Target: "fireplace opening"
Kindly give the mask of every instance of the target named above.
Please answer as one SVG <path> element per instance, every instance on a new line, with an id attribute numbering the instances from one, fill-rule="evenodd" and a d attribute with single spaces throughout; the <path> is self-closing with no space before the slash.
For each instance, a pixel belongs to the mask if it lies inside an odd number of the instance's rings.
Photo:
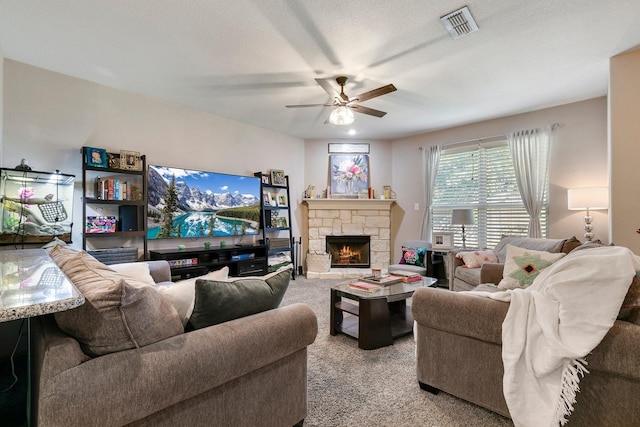
<path id="1" fill-rule="evenodd" d="M 331 254 L 331 268 L 370 268 L 370 236 L 326 236 L 326 244 L 327 252 Z"/>

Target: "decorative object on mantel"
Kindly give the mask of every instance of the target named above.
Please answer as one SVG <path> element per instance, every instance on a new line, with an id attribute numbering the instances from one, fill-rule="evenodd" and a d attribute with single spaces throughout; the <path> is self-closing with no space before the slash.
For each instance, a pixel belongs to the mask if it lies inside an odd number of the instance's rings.
<path id="1" fill-rule="evenodd" d="M 331 193 L 331 197 L 336 197 L 357 198 L 358 193 L 362 190 L 368 191 L 369 185 L 369 160 L 368 155 L 334 154 L 330 156 L 330 175 L 331 183 L 330 187 Z"/>
<path id="2" fill-rule="evenodd" d="M 586 213 L 584 217 L 584 236 L 586 241 L 591 241 L 593 237 L 593 226 L 592 224 L 593 218 L 590 214 L 590 210 L 603 210 L 608 209 L 609 203 L 609 194 L 608 187 L 586 187 L 582 188 L 578 188 L 568 189 L 568 210 L 586 210 Z"/>

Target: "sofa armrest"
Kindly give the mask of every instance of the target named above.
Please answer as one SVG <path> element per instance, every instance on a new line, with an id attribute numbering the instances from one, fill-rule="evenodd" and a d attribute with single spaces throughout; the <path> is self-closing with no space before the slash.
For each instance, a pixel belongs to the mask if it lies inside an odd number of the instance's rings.
<path id="1" fill-rule="evenodd" d="M 504 263 L 486 263 L 481 266 L 480 275 L 480 283 L 483 284 L 488 283 L 497 284 L 503 279 Z"/>
<path id="2" fill-rule="evenodd" d="M 153 260 L 151 261 L 145 261 L 149 266 L 150 274 L 155 282 L 156 283 L 168 282 L 171 281 L 171 272 L 169 263 L 165 260 Z"/>
<path id="3" fill-rule="evenodd" d="M 470 294 L 435 288 L 419 288 L 414 292 L 411 309 L 414 320 L 420 325 L 444 331 L 458 335 L 470 337 L 501 345 L 502 323 L 508 310 L 509 304 L 504 302 Z"/>
<path id="4" fill-rule="evenodd" d="M 317 319 L 312 309 L 305 304 L 293 304 L 176 336 L 138 349 L 128 350 L 97 357 L 52 376 L 39 378 L 38 417 L 52 425 L 94 425 L 96 419 L 108 420 L 110 425 L 124 425 L 203 393 L 262 368 L 306 351 L 306 347 L 314 342 L 317 332 Z"/>
<path id="5" fill-rule="evenodd" d="M 620 320 L 616 320 L 614 324 L 607 334 L 599 344 L 586 358 L 588 363 L 587 370 L 594 370 L 619 375 L 636 381 L 640 381 L 640 369 L 638 368 L 640 361 L 640 325 Z"/>

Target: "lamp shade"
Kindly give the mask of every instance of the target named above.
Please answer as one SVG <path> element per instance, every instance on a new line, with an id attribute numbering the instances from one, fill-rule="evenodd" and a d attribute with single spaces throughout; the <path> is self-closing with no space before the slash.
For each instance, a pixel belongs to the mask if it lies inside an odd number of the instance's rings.
<path id="1" fill-rule="evenodd" d="M 465 225 L 474 224 L 473 209 L 453 209 L 452 214 L 451 225 Z"/>
<path id="2" fill-rule="evenodd" d="M 354 115 L 351 109 L 345 106 L 337 106 L 331 113 L 329 119 L 329 123 L 337 125 L 346 125 L 350 124 L 354 122 Z"/>
<path id="3" fill-rule="evenodd" d="M 608 187 L 586 187 L 582 188 L 578 188 L 568 189 L 568 210 L 584 210 L 588 209 L 593 210 L 597 210 L 608 209 L 609 203 L 609 192 Z"/>

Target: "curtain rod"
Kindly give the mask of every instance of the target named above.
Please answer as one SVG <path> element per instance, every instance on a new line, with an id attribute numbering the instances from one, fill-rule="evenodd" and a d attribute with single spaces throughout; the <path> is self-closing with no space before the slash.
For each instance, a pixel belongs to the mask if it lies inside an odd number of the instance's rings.
<path id="1" fill-rule="evenodd" d="M 447 147 L 451 147 L 456 145 L 467 144 L 472 142 L 476 142 L 481 143 L 481 142 L 501 138 L 506 138 L 508 134 L 500 134 L 496 135 L 485 137 L 453 142 L 441 144 L 443 148 Z M 559 123 L 553 123 L 551 126 L 552 130 L 562 125 Z M 419 147 L 419 151 L 423 149 L 423 147 Z"/>

